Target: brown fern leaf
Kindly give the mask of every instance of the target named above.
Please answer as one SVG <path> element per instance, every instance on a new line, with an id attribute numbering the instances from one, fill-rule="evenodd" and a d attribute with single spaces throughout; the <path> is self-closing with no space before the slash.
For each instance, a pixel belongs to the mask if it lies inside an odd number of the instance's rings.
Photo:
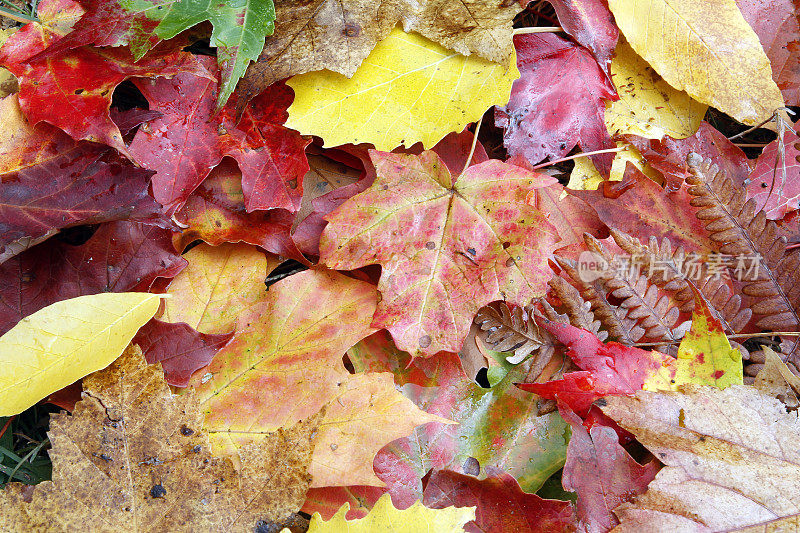
<path id="1" fill-rule="evenodd" d="M 625 269 L 607 269 L 601 278 L 603 285 L 603 289 L 614 297 L 623 299 L 619 307 L 627 311 L 626 316 L 631 319 L 636 320 L 645 331 L 643 338 L 654 341 L 667 341 L 676 342 L 684 335 L 676 330 L 680 312 L 668 295 L 660 295 L 658 287 L 650 281 L 635 268 Z M 599 255 L 610 263 L 614 262 L 614 257 L 599 240 L 588 234 L 584 234 L 584 239 L 589 250 Z"/>
<path id="2" fill-rule="evenodd" d="M 609 302 L 601 280 L 585 281 L 578 271 L 576 261 L 558 256 L 553 257 L 563 271 L 572 281 L 583 298 L 590 303 L 593 314 L 602 324 L 610 336 L 624 344 L 633 344 L 639 341 L 645 333 L 645 329 L 639 325 L 637 320 L 629 318 L 626 310 Z"/>
<path id="3" fill-rule="evenodd" d="M 776 223 L 767 219 L 763 210 L 757 212 L 756 200 L 746 200 L 746 192 L 709 161 L 694 153 L 687 158 L 692 175 L 686 180 L 691 186 L 688 191 L 693 197 L 690 205 L 701 208 L 695 213 L 699 219 L 706 221 L 706 227 L 711 233 L 711 239 L 718 244 L 720 252 L 729 256 L 757 258 L 760 254 L 760 262 L 752 280 L 745 280 L 742 292 L 756 301 L 751 307 L 753 313 L 760 316 L 755 325 L 764 329 L 796 331 L 800 325 L 797 309 L 800 299 L 797 271 L 800 261 L 797 253 L 784 257 L 786 249 L 786 238 L 780 235 Z"/>
<path id="4" fill-rule="evenodd" d="M 633 263 L 640 263 L 642 273 L 660 288 L 673 294 L 673 299 L 681 312 L 690 313 L 694 310 L 694 295 L 685 276 L 683 266 L 687 259 L 687 254 L 681 246 L 674 250 L 669 239 L 665 238 L 660 242 L 654 237 L 650 238 L 647 245 L 643 244 L 636 238 L 612 228 L 610 232 L 616 243 L 631 256 Z M 707 268 L 704 267 L 701 276 L 703 280 L 697 287 L 706 298 L 712 311 L 727 330 L 733 333 L 740 332 L 752 317 L 752 311 L 748 308 L 742 308 L 742 297 L 731 290 L 725 279 L 708 275 Z"/>
<path id="5" fill-rule="evenodd" d="M 602 324 L 599 320 L 596 320 L 594 314 L 591 309 L 591 303 L 583 299 L 578 290 L 561 277 L 557 276 L 549 280 L 548 284 L 559 299 L 565 309 L 567 320 L 560 320 L 560 322 L 567 323 L 594 333 L 601 340 L 605 340 L 608 336 L 608 332 L 601 330 Z M 545 309 L 549 308 L 552 309 L 546 301 L 542 300 Z M 554 318 L 547 317 L 552 320 Z"/>
<path id="6" fill-rule="evenodd" d="M 518 363 L 537 349 L 541 348 L 545 341 L 543 332 L 526 309 L 519 307 L 513 307 L 504 302 L 490 306 L 486 306 L 479 310 L 475 318 L 475 322 L 483 331 L 488 332 L 484 340 L 499 352 L 514 352 L 514 359 L 509 359 L 509 362 Z"/>

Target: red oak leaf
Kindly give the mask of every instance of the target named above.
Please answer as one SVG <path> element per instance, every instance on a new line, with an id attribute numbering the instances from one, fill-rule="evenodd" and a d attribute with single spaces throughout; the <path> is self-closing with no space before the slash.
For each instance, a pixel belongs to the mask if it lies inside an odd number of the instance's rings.
<path id="1" fill-rule="evenodd" d="M 543 295 L 550 270 L 546 262 L 559 239 L 543 213 L 534 207 L 536 190 L 555 182 L 550 178 L 493 159 L 471 167 L 455 179 L 437 154 L 428 150 L 419 156 L 370 151 L 378 176 L 370 188 L 350 199 L 330 215 L 320 243 L 320 262 L 337 269 L 353 269 L 372 264 L 383 265 L 379 287 L 382 297 L 373 320 L 373 327 L 389 329 L 399 348 L 416 355 L 431 355 L 443 350 L 455 352 L 460 349 L 477 310 L 493 300 L 504 299 L 522 306 L 538 295 Z"/>
<path id="2" fill-rule="evenodd" d="M 562 484 L 565 490 L 577 492 L 578 531 L 589 533 L 605 533 L 620 523 L 612 511 L 621 504 L 644 492 L 658 471 L 657 463 L 652 461 L 643 466 L 636 462 L 621 445 L 614 429 L 596 424 L 587 431 L 581 419 L 565 405 L 559 404 L 559 412 L 572 428 L 572 433 L 567 450 L 567 456 L 563 471 Z"/>
<path id="3" fill-rule="evenodd" d="M 235 162 L 225 158 L 209 175 L 188 198 L 185 204 L 174 216 L 184 229 L 181 234 L 175 236 L 176 247 L 181 250 L 185 249 L 191 242 L 200 239 L 214 246 L 227 242 L 243 242 L 259 246 L 271 252 L 303 261 L 305 260 L 290 237 L 290 232 L 294 218 L 289 211 L 282 209 L 275 209 L 268 211 L 253 211 L 248 213 L 245 207 L 241 181 L 241 174 Z"/>
<path id="4" fill-rule="evenodd" d="M 628 164 L 622 181 L 606 181 L 601 183 L 596 191 L 570 190 L 569 193 L 582 199 L 597 212 L 601 220 L 608 226 L 638 237 L 642 241 L 646 242 L 651 236 L 659 240 L 665 237 L 669 238 L 674 248 L 682 245 L 687 252 L 705 252 L 714 247 L 704 223 L 695 216 L 695 210 L 690 204 L 691 197 L 684 185 L 676 190 L 662 187 L 633 166 Z"/>
<path id="5" fill-rule="evenodd" d="M 572 36 L 576 41 L 590 50 L 605 73 L 609 75 L 610 64 L 616 47 L 619 35 L 619 29 L 609 8 L 607 0 L 549 0 L 556 12 L 558 20 L 565 32 Z"/>
<path id="6" fill-rule="evenodd" d="M 226 334 L 202 334 L 184 323 L 170 323 L 152 319 L 141 328 L 131 342 L 139 345 L 148 363 L 152 364 L 160 362 L 164 371 L 165 379 L 171 386 L 186 387 L 193 373 L 209 364 L 214 356 L 233 336 L 233 332 Z"/>
<path id="7" fill-rule="evenodd" d="M 121 82 L 132 77 L 170 76 L 182 72 L 192 72 L 199 76 L 211 76 L 194 55 L 182 51 L 179 43 L 165 43 L 137 62 L 126 48 L 80 48 L 42 59 L 26 60 L 32 46 L 23 46 L 19 41 L 37 38 L 31 33 L 18 34 L 7 39 L 13 46 L 0 49 L 0 62 L 19 79 L 19 100 L 25 115 L 32 125 L 44 121 L 62 129 L 75 139 L 93 141 L 109 145 L 123 153 L 127 153 L 119 130 L 110 117 L 109 112 L 113 90 Z"/>
<path id="8" fill-rule="evenodd" d="M 0 335 L 14 326 L 19 320 L 52 303 L 79 296 L 104 292 L 123 292 L 135 290 L 147 290 L 156 277 L 173 277 L 188 264 L 172 247 L 170 231 L 134 222 L 122 221 L 102 225 L 84 245 L 73 246 L 51 239 L 24 252 L 0 264 Z"/>
<path id="9" fill-rule="evenodd" d="M 487 466 L 487 478 L 483 480 L 451 471 L 436 471 L 432 473 L 424 490 L 423 504 L 428 508 L 437 509 L 448 507 L 459 507 L 476 506 L 476 519 L 464 525 L 464 530 L 473 533 L 487 532 L 500 533 L 544 533 L 571 532 L 575 530 L 575 513 L 570 502 L 544 499 L 534 494 L 524 493 L 514 478 L 501 470 Z"/>
<path id="10" fill-rule="evenodd" d="M 150 108 L 162 112 L 164 116 L 140 127 L 129 149 L 134 158 L 142 166 L 156 171 L 153 181 L 153 192 L 156 199 L 172 211 L 180 207 L 225 155 L 236 159 L 241 170 L 245 205 L 248 211 L 281 208 L 297 212 L 302 194 L 302 178 L 309 169 L 304 150 L 308 142 L 296 132 L 281 126 L 287 117 L 286 110 L 292 101 L 292 90 L 282 83 L 274 84 L 248 104 L 238 125 L 233 125 L 232 115 L 235 102 L 231 102 L 219 115 L 215 115 L 217 83 L 216 75 L 208 79 L 187 73 L 177 75 L 171 79 L 139 80 L 134 82 L 150 103 Z M 210 71 L 217 72 L 214 58 L 205 57 L 198 60 Z"/>
<path id="11" fill-rule="evenodd" d="M 790 130 L 784 134 L 785 158 L 785 167 L 786 173 L 784 179 L 783 166 L 779 158 L 779 145 L 776 139 L 765 147 L 758 159 L 750 177 L 747 197 L 756 199 L 756 206 L 757 210 L 765 209 L 768 218 L 778 220 L 800 207 L 800 138 L 797 133 L 797 123 L 794 131 Z"/>
<path id="12" fill-rule="evenodd" d="M 517 61 L 521 76 L 514 84 L 508 104 L 504 108 L 496 107 L 496 126 L 504 128 L 504 144 L 510 156 L 522 158 L 533 165 L 548 157 L 555 158 L 563 157 L 578 144 L 585 151 L 616 147 L 607 131 L 604 120 L 605 108 L 604 99 L 618 100 L 613 86 L 597 62 L 586 49 L 552 34 L 517 35 L 514 40 L 517 51 Z M 591 157 L 598 169 L 608 175 L 614 154 L 604 154 Z"/>
<path id="13" fill-rule="evenodd" d="M 800 105 L 800 21 L 797 14 L 798 4 L 796 0 L 737 0 L 736 3 L 745 19 L 757 34 L 765 52 L 770 60 L 774 79 L 781 91 L 787 105 Z"/>
<path id="14" fill-rule="evenodd" d="M 666 136 L 661 139 L 646 139 L 633 135 L 625 135 L 626 139 L 638 149 L 648 164 L 664 175 L 668 189 L 677 189 L 689 175 L 687 156 L 691 153 L 697 153 L 709 159 L 738 184 L 744 184 L 750 172 L 750 164 L 744 152 L 704 120 L 694 135 L 684 139 L 676 139 Z"/>
<path id="15" fill-rule="evenodd" d="M 574 372 L 565 374 L 563 379 L 542 383 L 524 383 L 516 385 L 522 389 L 539 395 L 545 398 L 563 401 L 571 409 L 582 416 L 586 415 L 592 403 L 598 399 L 611 394 L 634 394 L 648 384 L 669 382 L 674 378 L 676 370 L 676 361 L 671 357 L 656 351 L 648 351 L 614 342 L 604 344 L 593 334 L 585 330 L 569 325 L 542 320 L 540 324 L 560 342 L 569 348 L 568 354 L 574 363 L 585 372 Z"/>
<path id="16" fill-rule="evenodd" d="M 148 194 L 150 172 L 133 166 L 121 160 L 107 148 L 99 145 L 74 141 L 60 130 L 46 124 L 31 127 L 22 117 L 16 97 L 11 96 L 0 101 L 0 111 L 2 134 L 0 145 L 0 195 L 3 199 L 0 209 L 0 247 L 25 237 L 39 238 L 61 228 L 82 224 L 91 224 L 120 219 L 157 220 L 161 215 L 161 208 Z"/>

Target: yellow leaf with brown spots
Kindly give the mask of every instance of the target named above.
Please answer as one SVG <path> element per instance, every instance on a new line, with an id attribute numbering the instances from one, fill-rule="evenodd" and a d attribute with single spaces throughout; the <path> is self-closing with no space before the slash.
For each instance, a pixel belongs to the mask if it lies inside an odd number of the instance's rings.
<path id="1" fill-rule="evenodd" d="M 72 413 L 52 414 L 49 436 L 52 445 L 53 479 L 27 489 L 14 482 L 0 492 L 0 530 L 7 532 L 47 531 L 138 532 L 196 532 L 209 531 L 250 532 L 261 527 L 280 528 L 302 505 L 310 479 L 306 469 L 312 453 L 312 436 L 316 429 L 315 420 L 270 434 L 258 444 L 240 449 L 241 469 L 238 473 L 230 460 L 211 457 L 207 433 L 202 428 L 202 414 L 194 395 L 173 396 L 158 365 L 147 365 L 138 346 L 131 346 L 113 365 L 84 379 L 85 394 Z"/>

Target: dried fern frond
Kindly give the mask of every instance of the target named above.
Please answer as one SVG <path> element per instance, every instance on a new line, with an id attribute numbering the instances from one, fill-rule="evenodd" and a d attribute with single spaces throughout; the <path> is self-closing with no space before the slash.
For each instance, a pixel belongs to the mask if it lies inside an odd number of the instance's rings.
<path id="1" fill-rule="evenodd" d="M 680 311 L 667 293 L 663 295 L 659 293 L 658 286 L 650 282 L 647 277 L 639 273 L 637 268 L 627 268 L 625 269 L 609 269 L 604 272 L 601 278 L 604 290 L 614 297 L 622 300 L 619 308 L 626 309 L 626 317 L 637 321 L 644 330 L 643 338 L 654 341 L 666 341 L 675 342 L 683 336 L 676 331 Z M 601 242 L 589 234 L 585 234 L 584 239 L 589 250 L 602 257 L 609 263 L 614 263 L 614 258 Z"/>
<path id="2" fill-rule="evenodd" d="M 682 247 L 673 250 L 671 243 L 666 237 L 660 242 L 652 236 L 647 245 L 641 243 L 638 239 L 612 228 L 610 232 L 616 243 L 634 258 L 642 258 L 642 272 L 652 282 L 662 289 L 673 293 L 673 299 L 681 312 L 690 313 L 694 311 L 694 295 L 685 276 L 683 266 L 688 256 Z M 707 269 L 704 265 L 700 273 L 703 281 L 695 286 L 706 298 L 712 311 L 722 323 L 724 328 L 733 334 L 742 330 L 752 317 L 752 311 L 748 308 L 742 308 L 742 297 L 731 290 L 724 278 L 709 276 Z M 653 264 L 658 264 L 658 269 L 653 268 Z"/>
<path id="3" fill-rule="evenodd" d="M 689 192 L 693 197 L 691 205 L 701 208 L 695 213 L 699 219 L 706 221 L 706 227 L 711 233 L 711 239 L 718 244 L 720 252 L 734 256 L 760 257 L 760 262 L 752 280 L 745 280 L 741 291 L 755 300 L 750 309 L 759 317 L 754 326 L 777 331 L 797 331 L 800 327 L 800 278 L 797 273 L 800 266 L 800 251 L 786 255 L 786 238 L 780 235 L 777 225 L 767 218 L 763 210 L 756 212 L 757 207 L 754 199 L 746 200 L 746 190 L 737 186 L 714 165 L 697 154 L 690 154 L 687 159 L 692 176 L 686 179 L 690 185 Z M 791 348 L 787 351 L 788 360 L 796 362 L 800 359 L 800 342 L 793 338 Z"/>
<path id="4" fill-rule="evenodd" d="M 645 329 L 639 325 L 637 320 L 628 317 L 628 310 L 608 302 L 607 293 L 601 280 L 587 281 L 583 280 L 578 271 L 576 261 L 569 259 L 555 256 L 555 260 L 565 273 L 572 281 L 583 298 L 590 303 L 593 314 L 602 324 L 610 336 L 624 344 L 633 344 L 639 341 L 645 334 Z"/>
<path id="5" fill-rule="evenodd" d="M 568 320 L 561 321 L 594 333 L 601 340 L 605 340 L 608 336 L 608 332 L 601 330 L 602 324 L 599 320 L 596 320 L 594 314 L 591 309 L 591 303 L 583 299 L 578 290 L 561 277 L 557 276 L 549 280 L 548 284 L 559 299 L 564 307 Z M 546 301 L 543 301 L 543 305 L 549 306 Z"/>
<path id="6" fill-rule="evenodd" d="M 536 323 L 526 309 L 519 307 L 514 307 L 502 302 L 492 306 L 486 306 L 479 310 L 475 318 L 475 322 L 483 331 L 487 332 L 485 339 L 497 352 L 514 352 L 514 359 L 507 359 L 513 364 L 518 363 L 544 344 L 543 332 Z"/>

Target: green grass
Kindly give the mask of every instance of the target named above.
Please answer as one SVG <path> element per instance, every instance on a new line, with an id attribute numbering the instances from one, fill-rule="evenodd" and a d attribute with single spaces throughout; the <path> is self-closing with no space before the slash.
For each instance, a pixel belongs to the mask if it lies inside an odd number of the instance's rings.
<path id="1" fill-rule="evenodd" d="M 0 417 L 0 488 L 11 480 L 28 484 L 36 484 L 42 481 L 50 479 L 52 466 L 46 451 L 50 448 L 46 433 L 49 423 L 50 413 L 60 409 L 50 405 L 36 405 L 18 415 L 11 417 Z"/>

